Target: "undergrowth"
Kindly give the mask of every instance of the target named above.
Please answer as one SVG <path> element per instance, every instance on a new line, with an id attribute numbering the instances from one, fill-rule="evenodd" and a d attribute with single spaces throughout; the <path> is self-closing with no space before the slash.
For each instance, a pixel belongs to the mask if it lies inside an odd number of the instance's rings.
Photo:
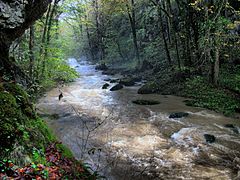
<path id="1" fill-rule="evenodd" d="M 186 81 L 184 91 L 183 89 L 182 95 L 192 98 L 192 100 L 188 100 L 186 103 L 188 104 L 186 105 L 201 107 L 205 108 L 219 112 L 221 112 L 228 116 L 233 114 L 236 110 L 240 108 L 240 103 L 237 97 L 233 94 L 220 87 L 218 88 L 208 83 L 207 82 L 203 77 L 197 76 Z"/>

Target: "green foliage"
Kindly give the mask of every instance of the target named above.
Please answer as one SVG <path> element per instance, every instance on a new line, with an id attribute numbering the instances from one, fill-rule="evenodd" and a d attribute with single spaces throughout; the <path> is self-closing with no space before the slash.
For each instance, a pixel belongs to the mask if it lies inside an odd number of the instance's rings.
<path id="1" fill-rule="evenodd" d="M 239 100 L 235 97 L 222 89 L 219 89 L 207 83 L 205 79 L 199 76 L 192 79 L 189 79 L 185 84 L 185 89 L 183 94 L 188 97 L 194 98 L 186 103 L 189 105 L 206 108 L 220 112 L 222 112 L 226 115 L 232 115 L 240 106 Z"/>
<path id="2" fill-rule="evenodd" d="M 56 146 L 59 151 L 62 152 L 62 155 L 67 158 L 72 158 L 75 156 L 73 154 L 66 145 L 62 144 L 57 144 Z"/>
<path id="3" fill-rule="evenodd" d="M 240 66 L 234 66 L 236 67 L 231 67 L 227 68 L 227 67 L 222 68 L 220 81 L 220 85 L 229 89 L 230 90 L 231 90 L 239 94 L 240 94 Z"/>
<path id="4" fill-rule="evenodd" d="M 7 92 L 3 91 L 0 91 L 0 144 L 1 142 L 0 151 L 0 157 L 5 154 L 10 152 L 11 151 L 13 147 L 15 142 L 21 138 L 22 131 L 17 127 L 19 127 L 19 123 L 23 123 L 24 119 L 24 117 L 16 101 L 15 97 L 11 94 Z"/>

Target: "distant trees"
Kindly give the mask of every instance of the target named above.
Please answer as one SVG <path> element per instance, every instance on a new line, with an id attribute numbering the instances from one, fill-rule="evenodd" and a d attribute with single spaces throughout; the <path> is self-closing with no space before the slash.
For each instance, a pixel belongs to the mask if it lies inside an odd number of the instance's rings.
<path id="1" fill-rule="evenodd" d="M 5 17 L 5 24 L 1 24 L 0 48 L 2 53 L 1 63 L 3 68 L 14 77 L 14 72 L 6 70 L 16 63 L 9 63 L 8 53 L 11 44 L 14 40 L 14 44 L 11 48 L 11 53 L 13 57 L 17 57 L 17 63 L 21 58 L 25 60 L 27 53 L 29 61 L 28 67 L 25 73 L 33 81 L 40 81 L 46 77 L 50 77 L 48 66 L 54 66 L 53 59 L 59 59 L 61 53 L 57 52 L 57 47 L 65 46 L 64 43 L 58 45 L 59 31 L 67 31 L 67 26 L 65 29 L 60 27 L 63 23 L 72 28 L 71 37 L 74 41 L 79 53 L 85 53 L 89 58 L 114 64 L 120 64 L 127 63 L 140 69 L 142 62 L 147 61 L 154 65 L 154 72 L 160 71 L 159 67 L 169 68 L 179 71 L 183 71 L 206 76 L 215 85 L 219 84 L 221 62 L 231 59 L 237 59 L 237 55 L 239 50 L 239 33 L 240 29 L 239 16 L 239 3 L 232 0 L 216 0 L 212 1 L 198 0 L 168 0 L 164 1 L 156 0 L 118 0 L 114 1 L 108 0 L 66 0 L 60 3 L 60 0 L 54 0 L 51 4 L 49 1 L 35 2 L 30 1 L 23 7 L 26 9 L 12 9 L 19 11 L 20 16 L 15 18 L 17 21 L 9 24 Z M 44 17 L 33 26 L 32 22 L 42 15 L 47 10 Z M 27 12 L 26 20 L 21 19 L 21 13 Z M 19 38 L 30 25 L 31 27 L 23 37 Z M 64 14 L 59 24 L 59 18 L 62 13 Z"/>
<path id="2" fill-rule="evenodd" d="M 50 4 L 50 1 L 29 1 L 25 5 L 24 2 L 16 2 L 16 6 L 9 6 L 8 2 L 0 2 L 2 6 L 0 6 L 1 10 L 3 13 L 1 21 L 0 42 L 1 57 L 0 58 L 1 81 L 14 81 L 22 84 L 27 87 L 29 91 L 33 91 L 35 92 L 52 84 L 57 81 L 67 81 L 71 80 L 77 76 L 76 72 L 68 66 L 65 60 L 69 54 L 72 54 L 74 48 L 72 45 L 72 33 L 71 28 L 68 27 L 65 22 L 59 22 L 59 18 L 64 10 L 60 3 L 60 0 L 53 0 Z M 3 14 L 5 13 L 10 13 L 7 11 L 7 7 L 11 7 L 11 14 Z M 17 11 L 19 13 L 13 13 L 13 11 Z M 59 35 L 61 30 L 61 37 Z"/>
<path id="3" fill-rule="evenodd" d="M 178 0 L 168 1 L 150 0 L 146 1 L 142 0 L 138 1 L 132 0 L 119 0 L 115 1 L 105 0 L 98 0 L 90 1 L 77 1 L 78 4 L 85 5 L 85 12 L 80 12 L 88 18 L 85 23 L 81 22 L 81 28 L 87 33 L 83 38 L 88 39 L 87 44 L 82 43 L 86 53 L 91 55 L 96 60 L 107 61 L 111 63 L 126 63 L 127 58 L 129 63 L 136 62 L 136 66 L 139 66 L 143 60 L 147 60 L 153 63 L 161 64 L 167 62 L 169 67 L 177 67 L 178 70 L 182 70 L 208 76 L 210 81 L 214 84 L 218 86 L 221 59 L 226 59 L 225 51 L 230 45 L 236 47 L 239 41 L 239 37 L 231 35 L 231 28 L 238 22 L 240 16 L 238 10 L 240 4 L 230 0 L 216 0 L 212 1 L 198 0 Z M 234 43 L 225 43 L 230 41 L 234 38 Z M 102 54 L 97 57 L 96 54 Z"/>

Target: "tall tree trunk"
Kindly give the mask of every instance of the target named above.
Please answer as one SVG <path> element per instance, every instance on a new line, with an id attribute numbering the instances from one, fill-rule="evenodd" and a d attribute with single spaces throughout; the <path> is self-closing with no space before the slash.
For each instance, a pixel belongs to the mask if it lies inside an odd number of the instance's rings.
<path id="1" fill-rule="evenodd" d="M 215 86 L 218 86 L 219 82 L 219 58 L 220 54 L 219 49 L 217 46 L 215 49 L 215 54 L 214 69 L 213 82 Z"/>
<path id="2" fill-rule="evenodd" d="M 100 20 L 99 4 L 99 1 L 97 0 L 93 1 L 95 2 L 94 4 L 95 14 L 96 28 L 98 40 L 98 47 L 100 54 L 100 58 L 102 61 L 105 57 L 105 52 L 103 40 L 102 30 Z"/>
<path id="3" fill-rule="evenodd" d="M 88 42 L 89 47 L 92 60 L 95 60 L 95 58 L 92 46 L 90 37 L 90 33 L 88 23 L 86 23 L 85 26 L 86 26 L 86 30 Z M 85 21 L 87 21 L 88 17 L 87 19 L 87 15 L 85 15 Z"/>
<path id="4" fill-rule="evenodd" d="M 175 34 L 174 37 L 175 46 L 176 50 L 177 60 L 179 70 L 181 71 L 181 64 L 179 52 L 178 44 L 177 33 L 173 33 Z"/>
<path id="5" fill-rule="evenodd" d="M 56 11 L 57 5 L 59 1 L 60 0 L 54 0 L 54 4 L 53 5 L 51 9 L 50 7 L 50 13 L 48 19 L 47 26 L 46 24 L 47 28 L 46 35 L 46 40 L 44 50 L 43 61 L 42 74 L 43 79 L 45 75 L 46 65 L 46 60 L 48 56 L 48 50 L 50 42 L 51 36 L 51 31 L 52 27 L 53 17 Z"/>
<path id="6" fill-rule="evenodd" d="M 174 14 L 172 7 L 171 2 L 170 0 L 167 0 L 167 6 L 168 4 L 169 13 L 168 11 L 170 18 L 169 18 L 170 20 L 169 25 L 171 25 L 174 32 L 173 33 L 173 39 L 175 44 L 176 54 L 178 66 L 179 70 L 181 70 L 181 64 L 179 52 L 178 41 L 178 34 L 177 30 L 178 31 L 175 23 L 174 22 L 174 18 L 173 20 Z M 170 36 L 170 33 L 169 34 Z"/>
<path id="7" fill-rule="evenodd" d="M 30 59 L 29 66 L 29 76 L 32 84 L 33 80 L 34 82 L 33 76 L 34 60 L 35 59 L 34 54 L 34 25 L 33 25 L 31 26 L 30 27 L 29 45 L 29 61 Z"/>
<path id="8" fill-rule="evenodd" d="M 168 46 L 167 40 L 165 36 L 164 30 L 164 26 L 162 16 L 162 12 L 160 4 L 158 4 L 158 11 L 160 24 L 162 33 L 161 32 L 164 43 L 164 46 L 167 58 L 169 65 L 173 64 L 172 63 L 172 62 L 169 49 Z"/>
<path id="9" fill-rule="evenodd" d="M 50 15 L 52 5 L 50 4 L 49 4 L 46 16 L 45 18 L 46 18 L 45 20 L 44 27 L 41 39 L 41 44 L 39 54 L 40 60 L 39 58 L 38 63 L 37 67 L 38 67 L 37 73 L 36 75 L 38 79 L 40 74 L 41 73 L 43 74 L 44 73 L 45 65 L 44 52 L 46 44 L 46 41 L 47 27 Z M 42 62 L 42 68 L 40 65 Z M 40 69 L 42 72 L 39 72 Z"/>
<path id="10" fill-rule="evenodd" d="M 137 59 L 138 67 L 140 66 L 140 58 L 139 49 L 137 41 L 137 35 L 136 24 L 135 9 L 135 1 L 133 0 L 131 0 L 131 9 L 127 3 L 128 15 L 129 19 L 132 33 L 133 38 L 133 42 L 135 51 L 135 55 Z"/>
<path id="11" fill-rule="evenodd" d="M 115 42 L 117 46 L 119 54 L 121 57 L 124 62 L 125 60 L 125 58 L 122 52 L 121 47 L 119 41 L 115 39 Z"/>

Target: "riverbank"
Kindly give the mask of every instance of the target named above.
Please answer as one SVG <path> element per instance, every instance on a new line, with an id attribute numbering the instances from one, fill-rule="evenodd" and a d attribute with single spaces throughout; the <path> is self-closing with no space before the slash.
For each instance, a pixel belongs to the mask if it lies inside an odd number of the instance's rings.
<path id="1" fill-rule="evenodd" d="M 58 142 L 56 137 L 48 127 L 45 121 L 37 115 L 28 95 L 21 86 L 13 82 L 9 83 L 3 81 L 0 85 L 0 108 L 1 106 L 0 115 L 1 119 L 0 128 L 0 179 L 9 178 L 54 178 L 79 178 L 86 179 L 91 176 L 87 168 L 80 162 L 75 159 L 69 149 L 64 145 Z"/>
<path id="2" fill-rule="evenodd" d="M 240 117 L 236 114 L 240 112 L 240 82 L 238 77 L 240 70 L 239 66 L 233 67 L 229 67 L 225 66 L 221 71 L 222 75 L 220 79 L 219 86 L 217 87 L 211 84 L 208 79 L 198 73 L 187 70 L 181 70 L 165 68 L 153 67 L 150 62 L 143 62 L 142 67 L 138 70 L 135 69 L 134 66 L 129 66 L 128 69 L 121 67 L 125 67 L 125 65 L 111 66 L 111 65 L 104 67 L 100 68 L 103 72 L 103 74 L 107 74 L 111 75 L 119 73 L 125 76 L 125 80 L 132 83 L 132 86 L 136 82 L 140 80 L 144 80 L 145 84 L 138 90 L 138 93 L 143 94 L 149 94 L 153 93 L 165 95 L 173 95 L 191 98 L 190 100 L 186 101 L 186 104 L 190 106 L 206 108 L 218 112 L 222 113 L 227 116 L 232 116 L 240 119 Z"/>

